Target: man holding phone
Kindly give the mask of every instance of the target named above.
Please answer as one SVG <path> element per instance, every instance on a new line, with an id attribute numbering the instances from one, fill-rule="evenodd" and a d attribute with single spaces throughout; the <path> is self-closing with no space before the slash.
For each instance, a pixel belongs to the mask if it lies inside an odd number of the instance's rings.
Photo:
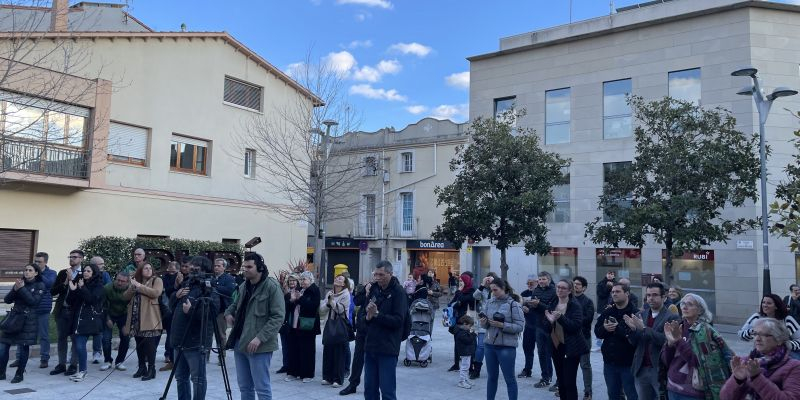
<path id="1" fill-rule="evenodd" d="M 624 323 L 626 315 L 630 319 L 637 311 L 629 301 L 630 288 L 627 284 L 615 283 L 611 289 L 612 306 L 607 308 L 601 312 L 594 329 L 596 337 L 604 340 L 601 349 L 604 363 L 603 370 L 609 399 L 619 399 L 623 389 L 628 400 L 638 400 L 634 379 L 631 369 L 636 348 L 627 338 L 631 331 L 629 326 Z"/>

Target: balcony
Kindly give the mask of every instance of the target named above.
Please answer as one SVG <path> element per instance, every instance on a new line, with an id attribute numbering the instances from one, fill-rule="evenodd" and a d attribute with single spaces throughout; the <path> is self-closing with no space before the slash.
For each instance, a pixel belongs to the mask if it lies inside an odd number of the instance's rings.
<path id="1" fill-rule="evenodd" d="M 78 148 L 37 141 L 31 141 L 9 140 L 0 141 L 0 178 L 11 180 L 30 181 L 39 181 L 70 186 L 88 186 L 89 171 L 88 164 L 88 152 L 83 148 Z"/>
<path id="2" fill-rule="evenodd" d="M 410 224 L 405 222 L 405 224 L 400 221 L 393 221 L 389 234 L 391 238 L 417 238 L 418 234 L 417 230 L 419 223 L 419 218 L 414 218 Z"/>

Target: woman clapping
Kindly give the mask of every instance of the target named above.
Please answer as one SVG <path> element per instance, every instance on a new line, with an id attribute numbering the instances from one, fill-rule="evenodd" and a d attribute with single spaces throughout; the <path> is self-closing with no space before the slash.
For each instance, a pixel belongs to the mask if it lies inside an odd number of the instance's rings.
<path id="1" fill-rule="evenodd" d="M 38 264 L 26 265 L 23 274 L 23 279 L 17 279 L 14 285 L 4 298 L 6 304 L 13 304 L 11 313 L 19 313 L 25 315 L 19 330 L 15 332 L 0 331 L 0 380 L 6 380 L 6 368 L 9 358 L 9 352 L 12 345 L 16 345 L 21 347 L 20 355 L 16 373 L 10 383 L 18 383 L 22 381 L 29 355 L 30 345 L 35 344 L 38 326 L 36 310 L 45 289 L 44 284 L 41 279 Z"/>

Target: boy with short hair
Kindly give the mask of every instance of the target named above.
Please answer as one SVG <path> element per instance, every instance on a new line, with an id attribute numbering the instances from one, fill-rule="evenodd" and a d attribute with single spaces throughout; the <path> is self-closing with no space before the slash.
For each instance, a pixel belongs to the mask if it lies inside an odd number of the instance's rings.
<path id="1" fill-rule="evenodd" d="M 477 346 L 477 336 L 472 330 L 474 323 L 474 319 L 468 315 L 464 315 L 458 319 L 458 325 L 449 327 L 450 333 L 454 334 L 456 356 L 459 358 L 459 376 L 460 380 L 457 386 L 462 388 L 469 389 L 473 387 L 474 383 L 468 379 L 470 365 Z"/>

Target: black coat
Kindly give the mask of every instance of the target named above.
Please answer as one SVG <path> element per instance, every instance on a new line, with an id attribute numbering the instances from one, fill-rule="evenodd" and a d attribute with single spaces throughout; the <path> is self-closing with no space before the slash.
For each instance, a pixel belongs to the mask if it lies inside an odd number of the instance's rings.
<path id="1" fill-rule="evenodd" d="M 566 312 L 555 322 L 561 325 L 564 333 L 564 342 L 567 357 L 578 357 L 589 352 L 589 348 L 583 335 L 583 312 L 581 304 L 570 295 L 567 305 Z M 544 322 L 543 322 L 546 332 L 552 332 L 554 325 L 543 315 Z M 559 302 L 556 296 L 546 309 L 552 312 L 555 310 Z"/>
<path id="2" fill-rule="evenodd" d="M 460 290 L 455 293 L 450 303 L 453 308 L 456 318 L 460 318 L 462 316 L 467 314 L 468 309 L 475 310 L 476 308 L 476 301 L 473 295 L 475 291 L 475 288 L 471 288 L 463 292 Z"/>
<path id="3" fill-rule="evenodd" d="M 99 276 L 85 283 L 83 287 L 77 288 L 73 291 L 69 291 L 66 301 L 74 314 L 72 328 L 70 332 L 81 335 L 94 335 L 102 332 L 105 320 L 105 316 L 102 305 L 105 298 L 102 277 Z"/>
<path id="4" fill-rule="evenodd" d="M 51 289 L 51 296 L 59 296 L 54 301 L 55 305 L 54 310 L 54 315 L 58 318 L 63 307 L 69 289 L 67 285 L 67 281 L 72 279 L 71 274 L 71 269 L 67 268 L 59 271 L 55 281 Z M 80 271 L 77 276 L 81 276 Z"/>
<path id="5" fill-rule="evenodd" d="M 367 330 L 366 319 L 366 310 L 367 300 L 366 295 L 367 295 L 365 286 L 359 285 L 355 288 L 353 301 L 358 310 L 355 317 L 355 325 L 354 325 L 357 337 L 363 339 L 366 335 Z"/>
<path id="6" fill-rule="evenodd" d="M 556 297 L 555 285 L 552 281 L 548 286 L 544 287 L 537 285 L 534 289 L 532 293 L 533 298 L 539 298 L 539 305 L 536 307 L 529 306 L 530 310 L 529 313 L 534 313 L 538 324 L 537 327 L 549 331 L 549 325 L 544 323 L 549 323 L 544 315 L 544 311 L 547 310 L 550 304 Z"/>
<path id="7" fill-rule="evenodd" d="M 583 317 L 582 329 L 582 333 L 585 339 L 591 339 L 592 331 L 592 324 L 594 320 L 595 308 L 594 304 L 590 298 L 584 294 L 580 296 L 572 296 L 581 305 Z"/>
<path id="8" fill-rule="evenodd" d="M 624 321 L 624 315 L 632 316 L 637 312 L 630 301 L 625 308 L 620 309 L 613 305 L 605 310 L 603 310 L 597 320 L 594 330 L 596 338 L 603 339 L 601 350 L 603 356 L 604 362 L 617 366 L 626 367 L 631 367 L 636 347 L 628 341 L 628 336 L 630 333 L 630 329 Z M 609 332 L 604 328 L 603 324 L 606 319 L 613 316 L 618 324 L 614 332 Z"/>
<path id="9" fill-rule="evenodd" d="M 477 345 L 477 335 L 469 330 L 463 329 L 458 325 L 449 327 L 449 332 L 454 335 L 455 347 L 455 353 L 457 357 L 470 356 L 474 356 Z"/>
<path id="10" fill-rule="evenodd" d="M 304 331 L 299 329 L 299 323 L 297 329 L 294 329 L 294 334 L 305 335 L 311 334 L 320 336 L 321 332 L 319 314 L 319 310 L 321 298 L 320 290 L 317 285 L 312 283 L 309 287 L 304 290 L 302 296 L 291 307 L 291 313 L 293 312 L 295 306 L 299 305 L 299 317 L 315 318 L 314 327 L 312 331 Z M 290 312 L 288 309 L 286 313 Z"/>
<path id="11" fill-rule="evenodd" d="M 199 286 L 191 286 L 189 293 L 178 300 L 174 294 L 170 301 L 171 306 L 173 311 L 171 328 L 171 344 L 175 347 L 182 347 L 185 349 L 197 350 L 202 345 L 210 348 L 213 335 L 213 321 L 216 317 L 219 306 L 219 296 L 215 289 L 207 296 L 208 300 L 203 300 L 207 303 L 206 316 L 206 329 L 204 333 L 202 329 L 203 302 L 198 300 L 203 294 L 203 288 Z M 188 299 L 192 303 L 188 313 L 183 311 L 183 303 Z"/>
<path id="12" fill-rule="evenodd" d="M 616 283 L 616 280 L 608 280 L 606 277 L 601 280 L 597 282 L 596 288 L 597 302 L 598 308 L 598 312 L 602 312 L 609 303 L 610 301 L 610 297 L 611 287 L 608 286 L 608 282 Z"/>
<path id="13" fill-rule="evenodd" d="M 402 287 L 395 277 L 392 277 L 388 286 L 384 289 L 377 284 L 372 285 L 368 294 L 367 298 L 376 304 L 379 314 L 366 322 L 368 329 L 365 341 L 365 351 L 385 355 L 398 356 L 400 349 L 400 344 L 404 339 L 403 334 L 404 326 L 408 312 L 407 297 Z"/>
<path id="14" fill-rule="evenodd" d="M 12 345 L 32 345 L 36 343 L 38 328 L 38 318 L 37 309 L 45 290 L 45 286 L 43 282 L 37 280 L 33 281 L 26 281 L 23 287 L 18 290 L 12 290 L 8 292 L 4 300 L 7 304 L 14 303 L 12 310 L 23 313 L 27 313 L 24 326 L 21 332 L 14 334 L 7 334 L 0 331 L 0 343 Z"/>

